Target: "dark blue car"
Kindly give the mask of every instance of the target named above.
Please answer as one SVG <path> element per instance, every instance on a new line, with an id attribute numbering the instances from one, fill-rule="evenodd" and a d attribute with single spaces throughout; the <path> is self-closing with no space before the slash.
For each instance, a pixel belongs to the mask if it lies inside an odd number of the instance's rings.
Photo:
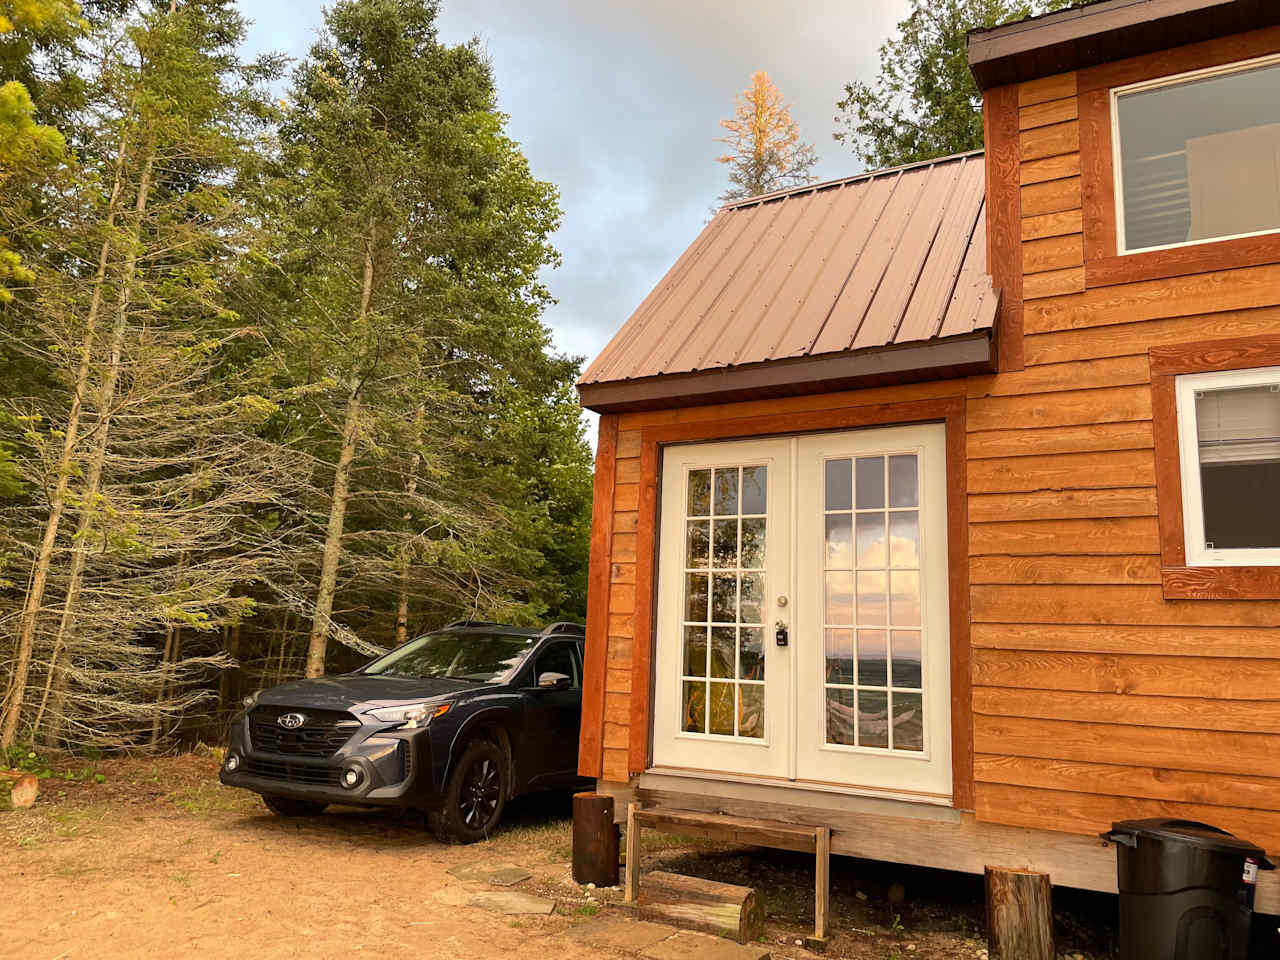
<path id="1" fill-rule="evenodd" d="M 257 792 L 273 812 L 286 816 L 318 815 L 331 803 L 415 808 L 425 811 L 433 832 L 446 842 L 475 842 L 488 836 L 499 822 L 506 801 L 526 791 L 578 788 L 577 756 L 581 711 L 584 627 L 560 622 L 539 631 L 486 622 L 461 622 L 409 642 L 352 673 L 289 683 L 246 697 L 245 709 L 233 722 L 220 781 Z"/>

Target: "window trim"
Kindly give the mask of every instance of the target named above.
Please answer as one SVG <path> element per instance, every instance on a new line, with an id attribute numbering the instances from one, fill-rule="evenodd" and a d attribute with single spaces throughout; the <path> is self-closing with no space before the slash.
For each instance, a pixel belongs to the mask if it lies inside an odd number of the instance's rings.
<path id="1" fill-rule="evenodd" d="M 1124 187 L 1122 157 L 1122 145 L 1119 127 L 1118 101 L 1123 96 L 1176 86 L 1218 76 L 1223 76 L 1266 67 L 1280 67 L 1280 53 L 1276 53 L 1217 65 L 1110 88 L 1109 101 L 1116 232 L 1116 255 L 1123 257 L 1243 239 L 1280 234 L 1280 225 L 1268 229 L 1131 249 L 1126 249 L 1126 225 L 1124 213 Z"/>
<path id="2" fill-rule="evenodd" d="M 1280 232 L 1239 238 L 1200 241 L 1169 248 L 1118 254 L 1111 90 L 1275 55 L 1280 48 L 1280 25 L 1200 42 L 1087 68 L 1077 73 L 1081 192 L 1086 289 L 1268 264 L 1280 263 Z"/>
<path id="3" fill-rule="evenodd" d="M 1228 566 L 1280 566 L 1280 548 L 1248 548 L 1212 549 L 1205 546 L 1204 518 L 1195 394 L 1200 391 L 1216 391 L 1240 387 L 1280 385 L 1280 365 L 1236 370 L 1227 370 L 1178 375 L 1175 380 L 1182 500 L 1184 507 L 1184 540 L 1187 565 L 1201 567 Z"/>
<path id="4" fill-rule="evenodd" d="M 1280 599 L 1280 566 L 1272 563 L 1229 564 L 1217 562 L 1207 565 L 1188 563 L 1187 526 L 1184 516 L 1183 459 L 1178 404 L 1179 377 L 1186 383 L 1196 382 L 1189 376 L 1225 371 L 1253 371 L 1263 368 L 1280 367 L 1280 334 L 1210 341 L 1150 348 L 1148 352 L 1151 374 L 1157 509 L 1163 595 L 1167 599 Z"/>

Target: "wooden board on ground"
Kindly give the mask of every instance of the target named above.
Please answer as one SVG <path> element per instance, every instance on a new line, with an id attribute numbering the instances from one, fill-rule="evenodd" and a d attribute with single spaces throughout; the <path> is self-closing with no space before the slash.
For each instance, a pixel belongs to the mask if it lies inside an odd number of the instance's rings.
<path id="1" fill-rule="evenodd" d="M 7 811 L 33 806 L 38 792 L 38 780 L 35 775 L 18 771 L 0 771 L 0 811 Z"/>
<path id="2" fill-rule="evenodd" d="M 750 888 L 661 871 L 652 871 L 644 876 L 635 906 L 636 915 L 643 919 L 672 924 L 730 938 L 742 943 L 755 941 L 763 934 L 764 910 L 761 898 Z"/>

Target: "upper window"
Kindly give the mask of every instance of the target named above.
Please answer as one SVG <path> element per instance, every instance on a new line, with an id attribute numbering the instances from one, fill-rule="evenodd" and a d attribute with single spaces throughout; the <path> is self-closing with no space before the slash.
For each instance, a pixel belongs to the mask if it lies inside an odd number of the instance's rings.
<path id="1" fill-rule="evenodd" d="M 1182 375 L 1176 378 L 1176 390 L 1187 565 L 1194 566 L 1280 564 L 1280 511 L 1276 505 L 1280 486 L 1280 367 Z"/>
<path id="2" fill-rule="evenodd" d="M 1280 57 L 1273 56 L 1117 88 L 1112 91 L 1115 157 L 1118 248 L 1121 254 L 1280 231 Z"/>

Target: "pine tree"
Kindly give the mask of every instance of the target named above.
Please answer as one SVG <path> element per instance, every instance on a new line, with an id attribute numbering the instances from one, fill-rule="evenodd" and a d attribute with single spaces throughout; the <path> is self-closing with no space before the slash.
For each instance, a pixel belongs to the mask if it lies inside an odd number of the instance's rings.
<path id="1" fill-rule="evenodd" d="M 799 130 L 781 93 L 765 71 L 757 71 L 752 78 L 752 85 L 736 97 L 734 117 L 720 121 L 728 135 L 719 139 L 731 149 L 718 162 L 728 165 L 731 187 L 720 196 L 722 202 L 761 194 L 813 182 L 812 169 L 818 160 L 813 144 L 802 142 Z"/>

